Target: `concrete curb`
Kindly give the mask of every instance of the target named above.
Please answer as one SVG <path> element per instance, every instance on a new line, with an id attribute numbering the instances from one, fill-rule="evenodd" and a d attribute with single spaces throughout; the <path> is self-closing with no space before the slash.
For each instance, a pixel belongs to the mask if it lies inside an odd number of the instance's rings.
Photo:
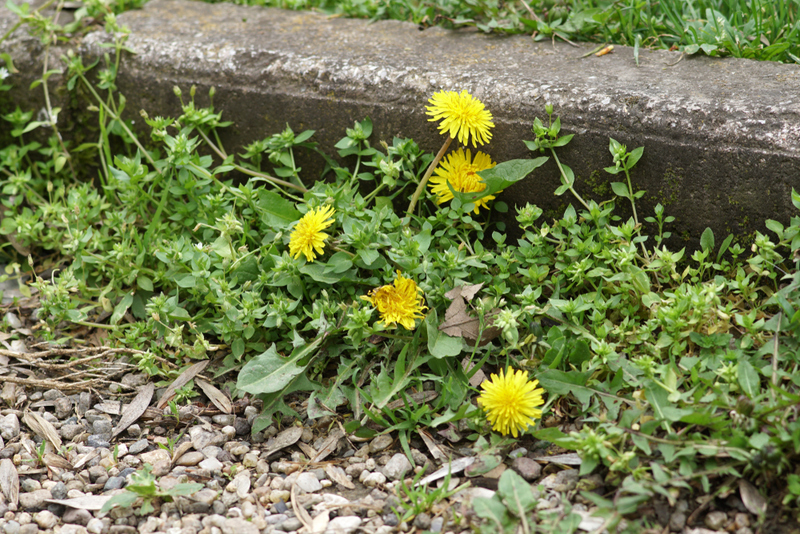
<path id="1" fill-rule="evenodd" d="M 671 231 L 690 245 L 710 226 L 719 240 L 730 232 L 742 236 L 763 228 L 767 217 L 787 221 L 796 211 L 789 200 L 792 186 L 800 191 L 800 66 L 737 59 L 681 58 L 678 52 L 642 51 L 638 68 L 631 49 L 618 46 L 611 55 L 581 58 L 593 45 L 574 48 L 564 43 L 534 42 L 527 36 L 488 36 L 469 31 L 421 30 L 409 23 L 332 19 L 313 13 L 172 0 L 153 0 L 141 10 L 122 14 L 118 21 L 132 30 L 127 46 L 138 53 L 124 58 L 118 82 L 132 116 L 143 108 L 151 115 L 177 116 L 180 112 L 171 87 L 197 85 L 201 105 L 210 86 L 216 87 L 215 105 L 236 125 L 225 132 L 224 141 L 228 151 L 281 130 L 288 122 L 294 130 L 315 129 L 317 139 L 327 151 L 355 121 L 369 115 L 375 126 L 372 142 L 412 136 L 425 150 L 436 152 L 443 140 L 423 112 L 426 101 L 436 89 L 468 90 L 483 101 L 496 119 L 492 142 L 483 149 L 499 161 L 533 156 L 521 141 L 534 138 L 530 130 L 534 116 L 545 117 L 544 104 L 553 103 L 566 132 L 579 134 L 559 153 L 562 162 L 574 168 L 579 192 L 597 200 L 612 198 L 608 182 L 618 180 L 601 169 L 611 164 L 607 138 L 612 137 L 630 147 L 645 146 L 644 156 L 633 172 L 635 187 L 648 191 L 637 206 L 645 217 L 659 201 L 676 220 Z M 537 203 L 552 217 L 574 199 L 552 196 L 560 181 L 552 161 L 502 195 L 509 204 Z M 9 46 L 13 57 L 25 68 L 36 65 L 38 42 L 17 32 Z M 100 31 L 87 35 L 77 48 L 87 64 L 102 56 L 110 37 Z M 10 27 L 10 13 L 0 8 L 0 33 Z M 311 159 L 301 163 L 312 171 L 320 165 Z"/>

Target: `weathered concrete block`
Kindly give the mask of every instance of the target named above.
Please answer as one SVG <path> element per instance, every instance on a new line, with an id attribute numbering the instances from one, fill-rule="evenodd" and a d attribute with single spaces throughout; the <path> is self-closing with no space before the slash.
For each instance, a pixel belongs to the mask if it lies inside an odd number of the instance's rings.
<path id="1" fill-rule="evenodd" d="M 137 52 L 124 57 L 118 82 L 132 116 L 142 107 L 152 115 L 178 116 L 181 110 L 171 87 L 198 85 L 198 103 L 205 104 L 208 87 L 216 86 L 215 104 L 234 125 L 222 137 L 228 151 L 281 130 L 288 122 L 295 131 L 312 128 L 326 150 L 357 120 L 369 115 L 375 125 L 373 141 L 412 136 L 425 150 L 437 151 L 443 140 L 423 111 L 428 99 L 436 89 L 468 90 L 483 101 L 494 116 L 493 141 L 483 149 L 499 161 L 533 156 L 521 141 L 534 138 L 530 130 L 534 116 L 545 117 L 544 104 L 552 102 L 566 132 L 579 134 L 559 153 L 562 162 L 574 168 L 579 192 L 597 200 L 610 199 L 609 182 L 619 180 L 601 170 L 611 164 L 607 138 L 612 137 L 632 148 L 645 145 L 644 156 L 633 172 L 634 187 L 648 191 L 639 204 L 639 214 L 649 215 L 658 201 L 677 219 L 671 231 L 691 245 L 708 226 L 719 236 L 732 232 L 743 236 L 762 227 L 765 218 L 787 219 L 796 211 L 790 201 L 791 187 L 800 188 L 800 98 L 797 94 L 800 66 L 746 60 L 680 56 L 677 52 L 641 50 L 639 68 L 634 63 L 632 49 L 618 46 L 612 54 L 579 58 L 594 45 L 575 48 L 563 43 L 534 42 L 527 36 L 488 36 L 469 31 L 421 30 L 409 23 L 335 19 L 312 13 L 173 0 L 153 0 L 141 10 L 121 14 L 118 21 L 132 30 L 127 46 Z M 509 204 L 537 203 L 553 217 L 573 199 L 552 196 L 560 181 L 552 161 L 502 195 Z M 85 37 L 78 48 L 89 63 L 103 54 L 110 36 L 97 31 Z M 319 168 L 319 161 L 300 161 L 306 171 Z M 619 201 L 622 214 L 628 208 Z"/>

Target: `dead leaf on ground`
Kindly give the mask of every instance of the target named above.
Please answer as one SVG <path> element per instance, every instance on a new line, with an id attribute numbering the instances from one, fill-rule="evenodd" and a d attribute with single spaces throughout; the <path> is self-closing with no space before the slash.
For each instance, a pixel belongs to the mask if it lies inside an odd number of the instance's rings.
<path id="1" fill-rule="evenodd" d="M 266 459 L 271 455 L 283 449 L 296 443 L 301 437 L 303 430 L 300 426 L 292 426 L 277 435 L 272 443 L 268 443 L 268 446 L 262 454 Z"/>
<path id="2" fill-rule="evenodd" d="M 197 378 L 195 382 L 214 405 L 222 412 L 226 414 L 232 413 L 232 405 L 230 400 L 224 393 L 207 381 L 201 378 Z"/>
<path id="3" fill-rule="evenodd" d="M 108 495 L 86 495 L 69 499 L 46 499 L 45 502 L 66 506 L 71 508 L 88 510 L 89 511 L 96 511 L 101 509 L 112 496 Z"/>
<path id="4" fill-rule="evenodd" d="M 476 461 L 476 457 L 463 457 L 449 463 L 427 476 L 421 479 L 416 485 L 416 487 L 420 487 L 445 477 L 449 473 L 452 475 L 463 471 Z"/>
<path id="5" fill-rule="evenodd" d="M 500 329 L 492 326 L 494 316 L 499 313 L 500 309 L 494 309 L 484 317 L 485 326 L 483 332 L 480 331 L 480 322 L 478 318 L 470 315 L 468 303 L 484 284 L 475 284 L 456 287 L 444 295 L 452 300 L 451 304 L 445 312 L 445 321 L 440 325 L 439 330 L 450 336 L 463 338 L 471 345 L 475 345 L 480 336 L 480 346 L 501 335 Z"/>
<path id="6" fill-rule="evenodd" d="M 16 506 L 18 504 L 19 486 L 19 477 L 12 460 L 8 459 L 2 459 L 0 462 L 0 489 L 8 502 L 12 503 Z"/>
<path id="7" fill-rule="evenodd" d="M 573 465 L 577 466 L 582 464 L 581 458 L 579 457 L 577 453 L 567 453 L 563 454 L 547 456 L 533 457 L 532 459 L 535 461 L 547 462 L 554 463 L 562 465 Z"/>
<path id="8" fill-rule="evenodd" d="M 140 387 L 137 395 L 129 405 L 124 410 L 118 424 L 112 433 L 112 439 L 122 432 L 142 416 L 148 407 L 154 393 L 154 384 L 150 383 Z"/>
<path id="9" fill-rule="evenodd" d="M 344 436 L 344 432 L 337 428 L 331 431 L 320 447 L 316 455 L 312 458 L 312 462 L 320 462 L 336 451 L 340 439 Z"/>
<path id="10" fill-rule="evenodd" d="M 163 409 L 175 395 L 176 391 L 184 386 L 207 367 L 211 360 L 203 360 L 191 366 L 181 373 L 166 390 L 157 405 L 157 408 Z"/>
<path id="11" fill-rule="evenodd" d="M 405 396 L 417 404 L 421 404 L 426 403 L 438 397 L 438 393 L 434 391 L 426 391 L 417 392 L 411 393 Z M 392 410 L 397 410 L 406 407 L 412 408 L 412 406 L 408 404 L 404 398 L 402 398 L 391 402 L 386 405 L 386 408 Z"/>
<path id="12" fill-rule="evenodd" d="M 325 472 L 328 477 L 334 482 L 338 484 L 347 489 L 355 489 L 355 485 L 348 479 L 346 474 L 344 470 L 340 467 L 332 464 L 325 465 Z"/>
<path id="13" fill-rule="evenodd" d="M 753 485 L 744 479 L 739 479 L 739 486 L 741 498 L 744 505 L 751 513 L 759 517 L 766 513 L 767 509 L 767 502 L 765 499 Z"/>
<path id="14" fill-rule="evenodd" d="M 307 532 L 313 532 L 313 521 L 310 515 L 306 510 L 299 502 L 297 498 L 297 485 L 296 483 L 291 486 L 291 505 L 297 519 L 300 520 Z"/>
<path id="15" fill-rule="evenodd" d="M 94 405 L 94 408 L 99 411 L 111 415 L 120 415 L 121 411 L 121 402 L 112 400 L 110 401 L 105 401 Z"/>
<path id="16" fill-rule="evenodd" d="M 436 444 L 429 432 L 419 427 L 418 432 L 426 446 L 431 455 L 435 460 L 440 461 L 444 461 L 447 459 L 447 455 L 441 449 L 438 444 Z"/>
<path id="17" fill-rule="evenodd" d="M 62 441 L 58 433 L 53 424 L 46 420 L 36 412 L 26 412 L 23 417 L 24 422 L 34 433 L 47 440 L 52 444 L 56 451 L 61 451 Z"/>
<path id="18" fill-rule="evenodd" d="M 177 446 L 174 450 L 171 460 L 171 464 L 174 466 L 177 460 L 187 452 L 194 447 L 191 441 L 185 441 Z"/>

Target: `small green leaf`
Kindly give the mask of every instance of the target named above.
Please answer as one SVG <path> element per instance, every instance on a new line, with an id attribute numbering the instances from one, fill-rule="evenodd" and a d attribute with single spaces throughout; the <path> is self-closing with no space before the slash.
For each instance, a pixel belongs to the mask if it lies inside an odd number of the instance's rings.
<path id="1" fill-rule="evenodd" d="M 293 379 L 304 371 L 308 365 L 306 358 L 314 353 L 323 340 L 321 336 L 309 344 L 294 350 L 289 357 L 283 357 L 279 355 L 274 344 L 263 353 L 248 361 L 239 373 L 236 388 L 252 394 L 272 393 L 280 390 L 290 383 Z"/>
<path id="2" fill-rule="evenodd" d="M 618 196 L 625 198 L 630 198 L 630 194 L 628 190 L 627 185 L 621 182 L 613 182 L 609 185 L 611 185 L 613 192 Z"/>
<path id="3" fill-rule="evenodd" d="M 751 399 L 755 398 L 760 393 L 760 378 L 758 372 L 750 362 L 746 360 L 740 360 L 737 366 L 738 381 L 744 393 Z"/>
<path id="4" fill-rule="evenodd" d="M 498 492 L 505 501 L 509 509 L 515 516 L 520 517 L 524 516 L 535 507 L 539 497 L 533 493 L 532 486 L 519 475 L 511 469 L 507 469 L 500 477 L 498 485 Z"/>
<path id="5" fill-rule="evenodd" d="M 523 179 L 534 170 L 544 164 L 550 158 L 544 157 L 532 159 L 519 159 L 507 161 L 499 164 L 492 168 L 478 172 L 478 174 L 486 185 L 486 187 L 483 191 L 471 193 L 462 193 L 454 190 L 454 197 L 458 198 L 463 204 L 473 203 L 481 198 L 495 194 L 504 189 Z"/>
<path id="6" fill-rule="evenodd" d="M 284 229 L 301 217 L 301 213 L 294 207 L 293 203 L 287 200 L 282 196 L 272 191 L 264 189 L 259 189 L 257 206 L 259 209 L 262 221 L 275 229 Z"/>
<path id="7" fill-rule="evenodd" d="M 152 292 L 154 288 L 152 280 L 148 277 L 144 275 L 139 275 L 137 278 L 137 286 L 144 291 L 148 291 Z"/>
<path id="8" fill-rule="evenodd" d="M 455 357 L 461 353 L 463 343 L 461 339 L 447 335 L 439 330 L 438 318 L 435 310 L 431 310 L 427 315 L 425 319 L 425 323 L 428 337 L 428 349 L 431 355 L 437 358 Z"/>
<path id="9" fill-rule="evenodd" d="M 713 251 L 715 243 L 714 235 L 712 230 L 707 227 L 702 234 L 700 240 L 700 244 L 702 249 L 709 252 Z"/>

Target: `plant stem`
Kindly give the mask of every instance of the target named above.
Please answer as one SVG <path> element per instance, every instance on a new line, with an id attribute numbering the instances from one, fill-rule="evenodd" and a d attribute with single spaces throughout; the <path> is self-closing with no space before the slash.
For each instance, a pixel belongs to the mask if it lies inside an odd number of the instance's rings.
<path id="1" fill-rule="evenodd" d="M 299 186 L 259 172 L 244 168 L 234 163 L 230 164 L 238 171 L 244 174 L 265 179 L 275 184 L 294 189 L 303 193 L 308 191 L 305 187 Z M 228 156 L 215 145 L 202 130 L 198 129 L 197 130 L 209 146 L 221 159 L 225 160 Z"/>
<path id="2" fill-rule="evenodd" d="M 587 210 L 591 210 L 588 205 L 577 192 L 569 181 L 563 168 L 555 152 L 554 148 L 550 148 L 551 152 L 555 161 L 564 180 L 565 185 L 568 185 L 568 189 Z"/>
<path id="3" fill-rule="evenodd" d="M 454 138 L 450 137 L 449 136 L 429 166 L 426 172 L 414 193 L 411 200 L 407 213 L 409 215 L 413 214 L 417 202 L 434 170 L 449 147 Z"/>

